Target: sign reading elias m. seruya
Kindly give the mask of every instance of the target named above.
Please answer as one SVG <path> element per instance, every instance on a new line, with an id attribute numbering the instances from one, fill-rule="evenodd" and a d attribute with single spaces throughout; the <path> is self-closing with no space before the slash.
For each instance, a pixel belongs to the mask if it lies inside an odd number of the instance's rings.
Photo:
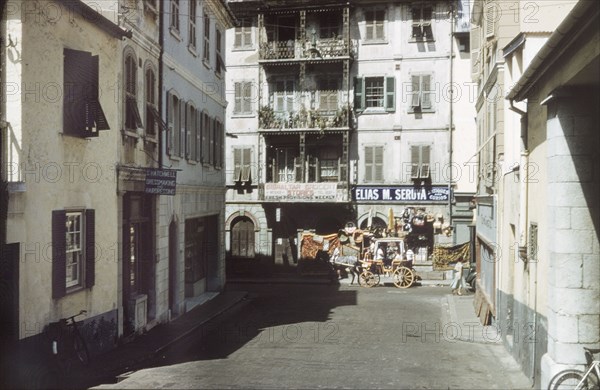
<path id="1" fill-rule="evenodd" d="M 175 195 L 176 191 L 176 183 L 177 171 L 170 169 L 146 169 L 145 186 L 145 193 L 160 195 Z"/>
<path id="2" fill-rule="evenodd" d="M 449 188 L 444 186 L 404 186 L 382 187 L 360 186 L 355 186 L 352 192 L 354 201 L 403 202 L 426 202 L 449 201 Z"/>
<path id="3" fill-rule="evenodd" d="M 264 188 L 264 198 L 268 201 L 285 201 L 298 200 L 319 201 L 326 200 L 331 201 L 336 200 L 337 192 L 337 183 L 265 183 Z"/>

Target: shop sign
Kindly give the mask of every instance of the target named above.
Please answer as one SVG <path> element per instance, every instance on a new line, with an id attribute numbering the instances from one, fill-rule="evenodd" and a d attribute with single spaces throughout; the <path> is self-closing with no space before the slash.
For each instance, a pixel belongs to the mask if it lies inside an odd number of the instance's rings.
<path id="1" fill-rule="evenodd" d="M 477 212 L 476 227 L 477 235 L 492 243 L 496 241 L 496 230 L 495 207 L 495 202 L 492 204 L 486 204 L 480 201 L 477 206 Z"/>
<path id="2" fill-rule="evenodd" d="M 337 193 L 337 183 L 265 183 L 264 188 L 264 199 L 267 201 L 295 201 L 299 200 L 318 201 L 335 201 Z"/>
<path id="3" fill-rule="evenodd" d="M 175 195 L 176 191 L 176 183 L 177 171 L 170 169 L 146 169 L 145 186 L 145 193 L 159 195 Z"/>
<path id="4" fill-rule="evenodd" d="M 424 202 L 447 202 L 449 199 L 449 188 L 444 186 L 433 186 L 429 187 L 417 186 L 410 186 L 405 186 L 382 187 L 360 186 L 354 187 L 352 193 L 354 201 L 389 202 L 409 202 L 413 203 Z"/>

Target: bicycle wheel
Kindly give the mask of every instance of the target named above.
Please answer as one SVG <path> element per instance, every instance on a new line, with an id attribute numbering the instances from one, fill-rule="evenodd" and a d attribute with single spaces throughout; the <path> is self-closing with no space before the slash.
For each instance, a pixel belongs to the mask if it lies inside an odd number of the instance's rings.
<path id="1" fill-rule="evenodd" d="M 587 380 L 582 381 L 584 374 L 582 371 L 574 369 L 567 369 L 556 374 L 552 379 L 548 387 L 549 390 L 585 390 L 592 389 L 587 386 Z"/>
<path id="2" fill-rule="evenodd" d="M 85 366 L 89 365 L 90 360 L 89 357 L 89 353 L 87 347 L 83 338 L 79 332 L 75 332 L 73 336 L 74 338 L 74 345 L 73 343 L 75 353 L 80 362 Z"/>

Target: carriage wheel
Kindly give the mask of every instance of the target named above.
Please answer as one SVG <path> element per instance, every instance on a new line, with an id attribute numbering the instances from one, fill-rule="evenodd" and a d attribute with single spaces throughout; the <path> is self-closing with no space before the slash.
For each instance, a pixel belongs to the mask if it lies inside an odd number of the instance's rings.
<path id="1" fill-rule="evenodd" d="M 378 284 L 379 283 L 379 279 L 378 275 L 376 275 L 369 271 L 363 271 L 360 275 L 359 277 L 359 281 L 360 285 L 369 288 L 374 286 Z"/>
<path id="2" fill-rule="evenodd" d="M 406 267 L 400 267 L 394 272 L 393 277 L 395 286 L 399 288 L 406 288 L 410 287 L 413 283 L 415 279 L 414 274 L 412 270 Z"/>

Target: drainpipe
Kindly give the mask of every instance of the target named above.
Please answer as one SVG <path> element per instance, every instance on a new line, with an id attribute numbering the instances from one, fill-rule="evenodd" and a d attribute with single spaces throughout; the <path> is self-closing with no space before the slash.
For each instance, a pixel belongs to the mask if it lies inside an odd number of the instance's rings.
<path id="1" fill-rule="evenodd" d="M 449 128 L 448 126 L 449 142 L 448 148 L 449 160 L 450 176 L 448 182 L 448 191 L 449 197 L 448 201 L 449 221 L 449 226 L 452 227 L 453 220 L 452 219 L 452 185 L 453 177 L 452 173 L 453 151 L 453 104 L 454 106 L 453 97 L 453 66 L 454 48 L 455 22 L 455 14 L 454 3 L 450 2 L 450 28 L 451 26 L 450 38 L 449 73 L 450 88 L 449 91 L 450 95 L 449 100 L 450 100 L 449 111 Z"/>
<path id="2" fill-rule="evenodd" d="M 158 3 L 159 8 L 159 17 L 159 49 L 158 78 L 158 82 L 159 96 L 157 104 L 158 104 L 158 111 L 162 119 L 163 97 L 163 65 L 164 43 L 164 18 L 162 10 L 164 6 L 162 1 Z M 163 168 L 163 133 L 158 138 L 158 168 L 161 169 Z M 169 135 L 166 133 L 165 137 Z"/>

